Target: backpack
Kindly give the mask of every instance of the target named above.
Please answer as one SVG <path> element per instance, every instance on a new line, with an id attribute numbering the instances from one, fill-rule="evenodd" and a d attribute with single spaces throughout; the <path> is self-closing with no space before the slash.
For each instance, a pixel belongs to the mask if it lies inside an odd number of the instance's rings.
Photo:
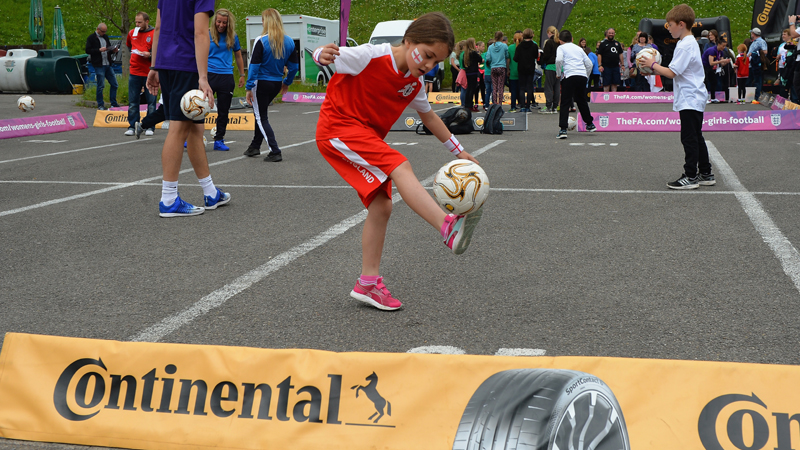
<path id="1" fill-rule="evenodd" d="M 500 119 L 505 115 L 501 105 L 496 104 L 492 104 L 484 117 L 484 125 L 481 131 L 482 134 L 503 134 L 503 125 Z"/>
<path id="2" fill-rule="evenodd" d="M 473 130 L 471 112 L 469 109 L 460 106 L 451 108 L 442 113 L 440 117 L 443 122 L 454 135 L 461 134 L 470 134 Z M 421 122 L 416 129 L 416 133 L 419 134 L 431 135 L 432 133 Z"/>

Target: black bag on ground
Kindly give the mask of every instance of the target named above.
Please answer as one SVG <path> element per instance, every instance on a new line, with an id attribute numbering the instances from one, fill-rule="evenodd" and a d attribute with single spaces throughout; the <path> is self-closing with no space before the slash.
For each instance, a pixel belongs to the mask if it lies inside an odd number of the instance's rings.
<path id="1" fill-rule="evenodd" d="M 448 128 L 452 134 L 456 135 L 461 134 L 470 134 L 473 130 L 471 112 L 469 109 L 460 106 L 451 108 L 445 111 L 440 117 L 443 122 Z M 421 122 L 416 129 L 416 133 L 429 135 L 433 134 Z"/>
<path id="2" fill-rule="evenodd" d="M 492 104 L 484 116 L 484 123 L 483 128 L 481 131 L 482 134 L 503 134 L 503 125 L 501 121 L 504 114 L 504 111 L 501 105 L 496 104 Z"/>

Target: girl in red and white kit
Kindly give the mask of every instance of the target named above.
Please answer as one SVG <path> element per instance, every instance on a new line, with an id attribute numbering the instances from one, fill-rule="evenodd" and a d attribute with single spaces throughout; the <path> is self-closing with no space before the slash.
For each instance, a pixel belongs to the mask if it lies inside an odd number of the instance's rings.
<path id="1" fill-rule="evenodd" d="M 415 20 L 407 29 L 401 43 L 396 48 L 388 44 L 340 48 L 334 44 L 325 45 L 314 52 L 314 60 L 324 65 L 336 63 L 336 73 L 330 80 L 322 106 L 316 132 L 317 145 L 321 153 L 336 171 L 355 189 L 368 211 L 362 234 L 362 272 L 351 293 L 352 297 L 383 310 L 396 310 L 403 304 L 392 296 L 379 275 L 380 264 L 388 222 L 392 209 L 392 181 L 410 208 L 440 232 L 446 245 L 459 255 L 468 248 L 473 232 L 482 214 L 482 209 L 463 217 L 446 214 L 418 180 L 405 156 L 390 147 L 384 140 L 391 127 L 407 106 L 415 109 L 425 126 L 442 142 L 446 149 L 458 158 L 478 162 L 462 146 L 432 109 L 425 93 L 423 76 L 450 54 L 454 46 L 454 34 L 449 20 L 442 13 L 428 13 Z"/>

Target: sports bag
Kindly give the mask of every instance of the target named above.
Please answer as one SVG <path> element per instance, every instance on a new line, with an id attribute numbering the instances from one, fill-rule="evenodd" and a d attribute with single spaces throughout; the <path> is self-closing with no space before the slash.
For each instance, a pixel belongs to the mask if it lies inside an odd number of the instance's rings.
<path id="1" fill-rule="evenodd" d="M 469 109 L 460 106 L 451 108 L 442 113 L 440 117 L 443 122 L 454 135 L 461 134 L 470 134 L 473 130 L 471 112 Z M 416 129 L 416 133 L 429 135 L 433 134 L 421 122 Z"/>
<path id="2" fill-rule="evenodd" d="M 484 119 L 484 125 L 481 131 L 482 134 L 503 134 L 503 125 L 501 121 L 504 114 L 504 111 L 501 105 L 496 104 L 492 104 L 486 113 Z"/>

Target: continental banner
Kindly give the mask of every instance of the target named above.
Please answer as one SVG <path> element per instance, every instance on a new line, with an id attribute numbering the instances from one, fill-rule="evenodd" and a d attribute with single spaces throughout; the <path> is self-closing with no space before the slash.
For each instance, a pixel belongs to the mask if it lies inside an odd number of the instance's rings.
<path id="1" fill-rule="evenodd" d="M 97 111 L 93 125 L 95 127 L 128 128 L 129 124 L 127 111 L 115 111 L 108 110 L 104 111 Z M 230 112 L 229 115 L 227 130 L 236 130 L 253 131 L 255 126 L 255 119 L 253 113 L 234 113 Z M 216 126 L 218 113 L 209 113 L 205 119 L 205 129 L 210 129 Z M 163 121 L 156 125 L 156 128 L 162 128 Z M 141 118 L 146 116 L 147 112 L 141 112 Z"/>
<path id="2" fill-rule="evenodd" d="M 435 104 L 450 103 L 460 104 L 460 93 L 444 92 L 433 92 L 428 94 L 428 101 Z M 537 103 L 545 103 L 546 101 L 544 93 L 540 92 L 534 93 L 534 97 Z M 510 93 L 505 92 L 503 98 L 503 105 L 510 105 Z"/>
<path id="3" fill-rule="evenodd" d="M 142 449 L 427 449 L 507 448 L 625 450 L 633 449 L 790 450 L 800 446 L 797 424 L 800 420 L 800 392 L 796 387 L 800 366 L 586 357 L 524 357 L 326 352 L 313 350 L 273 350 L 233 347 L 121 342 L 8 333 L 0 354 L 0 435 L 5 438 Z"/>

